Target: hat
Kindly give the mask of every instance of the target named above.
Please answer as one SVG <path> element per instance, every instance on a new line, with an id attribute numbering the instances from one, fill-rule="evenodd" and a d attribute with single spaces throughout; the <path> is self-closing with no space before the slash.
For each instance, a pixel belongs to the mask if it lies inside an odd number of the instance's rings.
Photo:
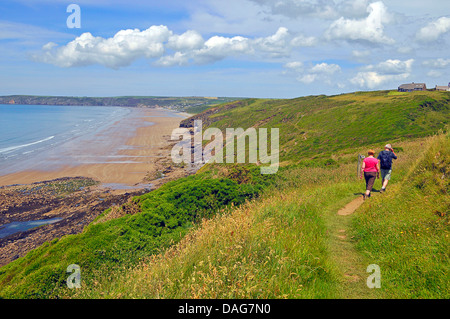
<path id="1" fill-rule="evenodd" d="M 391 144 L 387 144 L 386 146 L 385 144 L 385 148 L 390 149 L 392 148 Z"/>

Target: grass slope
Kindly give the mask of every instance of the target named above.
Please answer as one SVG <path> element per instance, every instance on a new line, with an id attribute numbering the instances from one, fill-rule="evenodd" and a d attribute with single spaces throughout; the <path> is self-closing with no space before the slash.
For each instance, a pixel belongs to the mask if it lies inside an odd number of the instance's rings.
<path id="1" fill-rule="evenodd" d="M 280 156 L 282 161 L 296 162 L 302 160 L 319 157 L 326 158 L 338 152 L 354 149 L 364 145 L 376 145 L 380 147 L 388 141 L 393 141 L 405 138 L 420 137 L 427 136 L 445 128 L 449 124 L 450 112 L 450 94 L 446 92 L 427 91 L 398 96 L 389 91 L 378 91 L 374 92 L 360 92 L 329 97 L 325 96 L 313 96 L 287 100 L 276 100 L 252 99 L 246 100 L 244 106 L 227 110 L 225 105 L 209 118 L 215 121 L 209 126 L 219 128 L 224 132 L 226 128 L 280 128 Z"/>
<path id="2" fill-rule="evenodd" d="M 103 276 L 98 277 L 98 284 L 94 287 L 85 286 L 72 297 L 81 298 L 401 298 L 405 297 L 424 298 L 448 298 L 448 281 L 446 275 L 448 268 L 448 253 L 445 239 L 448 232 L 448 221 L 439 220 L 432 212 L 425 213 L 426 218 L 440 224 L 433 232 L 424 233 L 422 249 L 410 248 L 408 256 L 411 260 L 419 259 L 426 261 L 427 273 L 417 273 L 413 284 L 420 288 L 416 294 L 405 293 L 405 288 L 395 282 L 396 276 L 407 278 L 411 275 L 409 265 L 404 268 L 398 265 L 405 264 L 404 247 L 395 243 L 390 236 L 384 240 L 383 226 L 397 222 L 395 216 L 383 214 L 373 209 L 373 205 L 389 199 L 388 194 L 376 194 L 353 215 L 339 217 L 336 212 L 350 201 L 360 195 L 364 188 L 364 183 L 352 176 L 354 165 L 349 163 L 333 168 L 310 168 L 300 167 L 281 170 L 284 178 L 274 187 L 268 189 L 262 197 L 237 208 L 204 220 L 176 245 L 161 253 L 142 260 L 137 266 L 112 280 Z M 396 164 L 392 189 L 411 178 L 408 172 L 417 170 L 423 153 L 416 151 L 421 144 L 430 143 L 435 146 L 439 138 L 403 142 L 399 160 Z M 382 273 L 382 289 L 369 289 L 365 282 L 370 274 L 366 272 L 367 266 L 374 263 L 380 265 Z M 404 202 L 400 196 L 396 201 L 411 217 L 410 226 L 416 225 L 415 217 L 424 213 L 419 210 L 423 203 L 414 201 Z M 344 241 L 337 237 L 343 229 L 348 238 Z M 401 229 L 390 226 L 386 230 L 395 232 Z M 440 239 L 439 244 L 428 245 L 434 239 Z M 409 238 L 410 244 L 415 245 L 416 238 Z M 426 175 L 418 174 L 417 179 L 421 180 Z M 376 234 L 368 232 L 381 227 Z M 380 188 L 381 181 L 377 181 L 376 188 Z M 389 267 L 385 259 L 392 263 Z M 436 283 L 429 286 L 427 282 Z"/>
<path id="3" fill-rule="evenodd" d="M 83 280 L 92 284 L 92 274 L 100 269 L 105 273 L 119 271 L 137 262 L 143 257 L 154 254 L 180 240 L 197 219 L 210 216 L 218 210 L 232 205 L 236 206 L 258 195 L 265 183 L 260 178 L 258 184 L 240 183 L 228 178 L 206 179 L 204 175 L 199 174 L 168 183 L 156 190 L 140 197 L 136 197 L 130 205 L 139 210 L 139 214 L 127 214 L 121 218 L 90 224 L 81 234 L 65 236 L 58 240 L 54 240 L 32 251 L 25 256 L 5 266 L 0 269 L 0 298 L 37 298 L 60 297 L 66 286 L 67 273 L 66 268 L 71 264 L 78 264 L 83 272 Z M 100 220 L 111 211 L 108 210 L 96 220 Z"/>
<path id="4" fill-rule="evenodd" d="M 353 221 L 354 234 L 357 248 L 362 254 L 380 266 L 382 274 L 382 290 L 384 298 L 450 298 L 449 272 L 450 266 L 449 244 L 450 208 L 450 135 L 446 134 L 435 138 L 423 144 L 424 151 L 418 161 L 400 182 L 390 187 L 388 192 L 372 200 L 369 204 L 362 207 Z"/>

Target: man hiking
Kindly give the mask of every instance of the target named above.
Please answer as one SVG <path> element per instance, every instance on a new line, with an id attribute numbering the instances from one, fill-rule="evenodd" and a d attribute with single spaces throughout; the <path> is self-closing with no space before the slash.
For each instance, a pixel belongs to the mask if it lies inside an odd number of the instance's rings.
<path id="1" fill-rule="evenodd" d="M 384 150 L 380 152 L 377 158 L 379 161 L 381 177 L 382 177 L 382 187 L 380 191 L 380 192 L 384 192 L 390 179 L 392 170 L 392 161 L 393 159 L 397 159 L 397 157 L 391 145 L 392 144 L 386 144 Z"/>

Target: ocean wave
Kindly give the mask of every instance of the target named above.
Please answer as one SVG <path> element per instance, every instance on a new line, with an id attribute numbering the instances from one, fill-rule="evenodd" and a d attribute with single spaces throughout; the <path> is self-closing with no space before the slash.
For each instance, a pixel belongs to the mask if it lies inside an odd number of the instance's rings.
<path id="1" fill-rule="evenodd" d="M 17 146 L 13 146 L 1 149 L 0 148 L 0 153 L 8 153 L 22 148 L 37 144 L 53 139 L 56 136 L 51 136 L 44 139 L 34 142 L 26 144 L 19 145 Z"/>

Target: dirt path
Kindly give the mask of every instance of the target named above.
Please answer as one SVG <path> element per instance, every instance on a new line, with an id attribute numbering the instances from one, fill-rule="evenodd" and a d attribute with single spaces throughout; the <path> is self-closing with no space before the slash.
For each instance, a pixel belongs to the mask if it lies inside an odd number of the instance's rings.
<path id="1" fill-rule="evenodd" d="M 362 205 L 364 201 L 362 197 L 360 195 L 359 197 L 355 199 L 346 205 L 346 206 L 339 210 L 337 214 L 343 216 L 351 215 L 352 214 Z"/>
<path id="2" fill-rule="evenodd" d="M 330 214 L 329 218 L 330 244 L 330 251 L 340 271 L 343 275 L 341 286 L 342 298 L 349 299 L 360 299 L 375 298 L 374 290 L 367 287 L 366 281 L 369 275 L 366 271 L 368 265 L 356 250 L 350 233 L 351 227 L 352 214 L 364 203 L 363 197 L 359 195 L 336 213 Z"/>

